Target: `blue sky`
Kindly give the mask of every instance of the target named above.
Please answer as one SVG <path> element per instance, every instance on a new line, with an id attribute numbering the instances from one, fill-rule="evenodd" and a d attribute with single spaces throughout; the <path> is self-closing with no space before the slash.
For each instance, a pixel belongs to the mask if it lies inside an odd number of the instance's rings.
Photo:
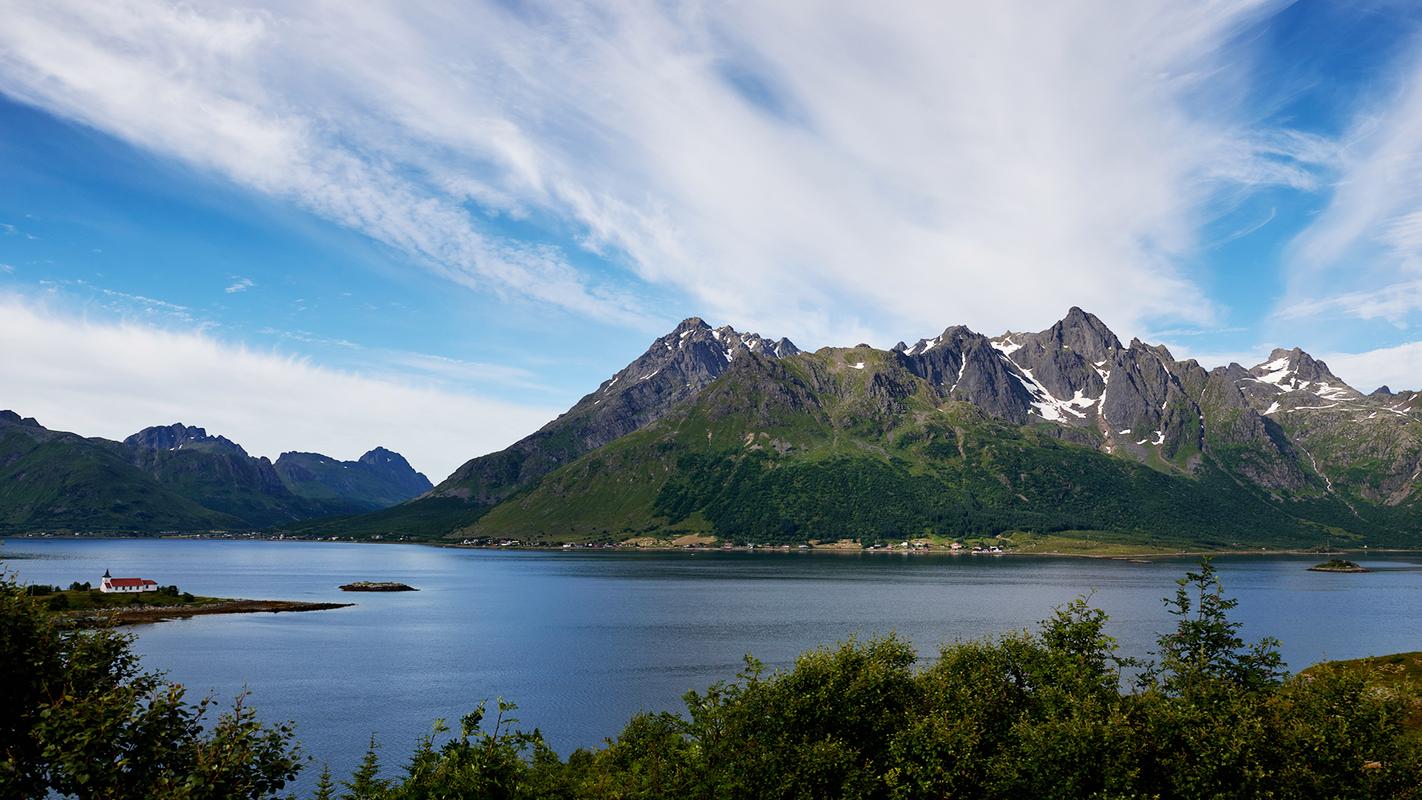
<path id="1" fill-rule="evenodd" d="M 1422 18 L 1410 3 L 895 4 L 891 10 L 792 2 L 733 4 L 307 3 L 15 2 L 0 39 L 0 405 L 85 434 L 112 436 L 179 419 L 225 433 L 263 456 L 300 448 L 350 458 L 379 443 L 404 452 L 436 481 L 465 458 L 503 446 L 553 417 L 686 315 L 795 340 L 802 346 L 910 341 L 961 322 L 988 333 L 1045 328 L 1074 303 L 1097 313 L 1124 337 L 1139 336 L 1207 364 L 1260 362 L 1272 346 L 1304 346 L 1361 389 L 1422 387 Z"/>

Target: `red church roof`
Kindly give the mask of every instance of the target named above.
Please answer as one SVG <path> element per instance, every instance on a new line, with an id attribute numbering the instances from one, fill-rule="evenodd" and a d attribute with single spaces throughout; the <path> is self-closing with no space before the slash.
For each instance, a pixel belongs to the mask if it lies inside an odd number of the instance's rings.
<path id="1" fill-rule="evenodd" d="M 151 585 L 156 585 L 156 581 L 138 578 L 109 578 L 109 585 L 116 587 L 139 587 Z"/>

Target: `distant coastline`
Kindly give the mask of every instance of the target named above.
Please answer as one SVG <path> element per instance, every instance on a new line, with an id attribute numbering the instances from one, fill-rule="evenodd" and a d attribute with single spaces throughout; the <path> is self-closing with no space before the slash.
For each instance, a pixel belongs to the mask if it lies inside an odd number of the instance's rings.
<path id="1" fill-rule="evenodd" d="M 1157 545 L 1106 542 L 1062 537 L 1032 537 L 1024 547 L 1013 543 L 1011 537 L 1000 540 L 985 536 L 977 541 L 1003 544 L 1001 551 L 973 551 L 967 546 L 956 551 L 938 544 L 922 547 L 864 547 L 856 542 L 817 543 L 812 545 L 786 544 L 726 544 L 718 543 L 676 544 L 671 541 L 573 542 L 460 542 L 412 537 L 376 537 L 294 536 L 289 534 L 241 533 L 174 533 L 152 534 L 116 532 L 76 533 L 0 533 L 0 539 L 70 540 L 74 539 L 255 541 L 354 544 L 406 544 L 470 550 L 576 553 L 581 552 L 698 552 L 702 553 L 719 552 L 801 554 L 929 556 L 940 557 L 1062 557 L 1116 560 L 1151 558 L 1196 558 L 1204 556 L 1366 556 L 1370 554 L 1422 554 L 1422 548 L 1366 547 L 1292 548 L 1254 547 L 1218 548 L 1192 547 L 1173 549 Z M 0 562 L 10 557 L 0 549 Z"/>

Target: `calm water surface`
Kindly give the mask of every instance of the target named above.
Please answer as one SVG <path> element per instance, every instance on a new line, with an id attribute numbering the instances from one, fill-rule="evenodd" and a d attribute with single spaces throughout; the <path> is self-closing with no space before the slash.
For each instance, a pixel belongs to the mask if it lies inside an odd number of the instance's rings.
<path id="1" fill-rule="evenodd" d="M 539 727 L 560 754 L 614 735 L 635 711 L 678 709 L 683 692 L 733 677 L 747 651 L 773 666 L 785 665 L 806 648 L 895 630 L 930 658 L 940 642 L 981 637 L 1034 626 L 1055 606 L 1087 592 L 1111 617 L 1111 630 L 1127 654 L 1146 655 L 1169 620 L 1161 601 L 1192 562 L 1162 558 L 1149 564 L 1099 560 L 1009 557 L 708 553 L 494 552 L 397 545 L 276 542 L 7 539 L 0 543 L 0 558 L 27 583 L 96 582 L 106 568 L 210 596 L 357 602 L 353 608 L 309 613 L 202 617 L 133 628 L 145 663 L 198 692 L 229 698 L 246 687 L 264 719 L 293 719 L 306 750 L 342 776 L 354 768 L 372 731 L 380 737 L 387 765 L 398 765 L 438 716 L 454 722 L 478 701 L 503 696 L 518 703 L 524 727 Z M 1362 576 L 1305 572 L 1317 558 L 1260 556 L 1217 559 L 1227 591 L 1242 601 L 1238 613 L 1249 637 L 1276 636 L 1295 671 L 1318 661 L 1422 649 L 1422 558 L 1378 555 L 1361 561 L 1378 571 Z M 414 593 L 344 594 L 337 585 L 359 579 L 403 581 L 421 589 Z"/>

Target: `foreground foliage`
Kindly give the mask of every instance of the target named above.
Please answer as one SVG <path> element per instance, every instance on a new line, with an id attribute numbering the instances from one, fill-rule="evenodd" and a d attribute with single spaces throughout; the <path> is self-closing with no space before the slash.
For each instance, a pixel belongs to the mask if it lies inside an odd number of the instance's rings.
<path id="1" fill-rule="evenodd" d="M 45 598 L 31 595 L 8 578 L 0 578 L 0 798 L 43 798 L 53 793 L 80 798 L 151 798 L 155 800 L 190 800 L 274 797 L 298 773 L 301 763 L 290 726 L 268 727 L 257 721 L 253 710 L 238 700 L 231 710 L 209 720 L 210 699 L 189 703 L 182 687 L 142 669 L 129 637 L 109 628 L 87 631 L 64 631 L 44 608 Z"/>
<path id="2" fill-rule="evenodd" d="M 459 734 L 436 747 L 433 736 L 422 741 L 401 779 L 378 782 L 374 747 L 343 797 L 359 800 L 459 798 L 1012 798 L 1239 797 L 1308 798 L 1417 797 L 1422 779 L 1422 746 L 1406 733 L 1406 699 L 1373 692 L 1356 672 L 1334 672 L 1284 679 L 1276 642 L 1244 643 L 1212 566 L 1207 562 L 1184 578 L 1169 604 L 1177 629 L 1161 637 L 1154 665 L 1122 659 L 1104 628 L 1107 616 L 1081 599 L 1059 609 L 1035 633 L 944 646 L 936 663 L 916 670 L 914 648 L 894 637 L 807 652 L 790 670 L 770 675 L 751 658 L 737 680 L 686 695 L 686 715 L 639 714 L 604 749 L 576 751 L 560 762 L 538 735 L 511 728 L 506 703 L 487 731 L 482 708 L 464 720 Z M 1137 675 L 1133 691 L 1121 693 L 1123 669 Z"/>
<path id="3" fill-rule="evenodd" d="M 1178 798 L 1231 797 L 1311 798 L 1418 797 L 1422 778 L 1422 738 L 1408 728 L 1415 697 L 1398 690 L 1376 691 L 1360 668 L 1318 669 L 1286 679 L 1275 642 L 1244 643 L 1212 566 L 1207 562 L 1186 576 L 1167 603 L 1178 624 L 1160 639 L 1153 664 L 1124 659 L 1105 630 L 1106 615 L 1082 598 L 1056 610 L 1035 632 L 943 646 L 936 661 L 919 667 L 913 647 L 893 636 L 807 652 L 788 670 L 771 673 L 750 657 L 738 678 L 686 696 L 685 714 L 641 713 L 602 748 L 576 751 L 563 761 L 547 747 L 538 731 L 520 731 L 509 703 L 475 709 L 453 732 L 440 723 L 395 773 L 382 769 L 374 740 L 357 772 L 341 782 L 324 771 L 312 797 L 322 800 L 440 800 L 456 798 L 707 798 Z M 139 670 L 125 638 L 108 631 L 59 635 L 35 600 L 9 582 L 3 592 L 0 665 L 6 704 L 0 717 L 0 797 L 42 797 L 48 789 L 81 797 L 275 797 L 300 766 L 288 727 L 264 728 L 241 703 L 205 733 L 200 722 L 206 704 L 184 704 L 181 690 Z"/>

